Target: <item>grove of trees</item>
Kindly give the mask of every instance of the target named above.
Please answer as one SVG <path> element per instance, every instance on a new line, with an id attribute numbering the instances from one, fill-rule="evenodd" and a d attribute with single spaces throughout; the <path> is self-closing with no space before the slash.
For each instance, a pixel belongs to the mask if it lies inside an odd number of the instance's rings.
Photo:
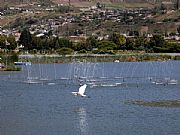
<path id="1" fill-rule="evenodd" d="M 94 36 L 92 36 L 88 37 L 85 41 L 77 42 L 73 42 L 67 38 L 63 37 L 65 38 L 54 37 L 50 34 L 46 34 L 40 37 L 31 34 L 27 28 L 26 28 L 22 30 L 20 37 L 18 41 L 16 41 L 14 36 L 12 35 L 7 36 L 9 37 L 2 35 L 0 35 L 0 48 L 3 49 L 13 50 L 18 46 L 16 45 L 20 45 L 24 46 L 23 50 L 37 50 L 33 52 L 45 50 L 53 50 L 60 54 L 64 55 L 69 53 L 70 54 L 74 52 L 74 51 L 83 52 L 91 51 L 95 53 L 97 53 L 101 51 L 118 50 L 136 50 L 148 52 L 154 52 L 158 53 L 160 52 L 167 53 L 180 52 L 180 45 L 178 42 L 174 42 L 166 41 L 163 36 L 159 35 L 154 35 L 151 37 L 142 37 L 138 36 L 134 37 L 128 37 L 128 38 L 118 33 L 114 33 L 110 35 L 108 39 L 98 40 L 98 38 Z M 97 50 L 95 51 L 92 50 Z"/>

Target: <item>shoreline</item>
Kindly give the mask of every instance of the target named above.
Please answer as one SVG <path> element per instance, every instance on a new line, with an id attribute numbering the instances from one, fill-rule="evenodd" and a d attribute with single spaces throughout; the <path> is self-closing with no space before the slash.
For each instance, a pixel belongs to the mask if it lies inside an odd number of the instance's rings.
<path id="1" fill-rule="evenodd" d="M 83 54 L 69 55 L 61 56 L 63 55 L 49 54 L 50 55 L 44 54 L 45 55 L 39 54 L 33 54 L 19 55 L 19 61 L 25 62 L 40 63 L 62 63 L 81 62 L 134 62 L 153 61 L 157 61 L 176 60 L 180 60 L 180 53 L 124 53 L 120 54 L 113 54 L 115 55 L 109 54 Z"/>

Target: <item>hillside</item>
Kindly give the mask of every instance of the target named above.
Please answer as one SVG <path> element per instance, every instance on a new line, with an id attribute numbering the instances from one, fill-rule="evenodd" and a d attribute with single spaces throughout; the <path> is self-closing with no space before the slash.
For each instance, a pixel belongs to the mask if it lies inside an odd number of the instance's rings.
<path id="1" fill-rule="evenodd" d="M 4 6 L 2 5 L 6 5 L 10 6 L 11 5 L 24 6 L 28 4 L 35 3 L 40 3 L 46 5 L 50 5 L 49 3 L 59 4 L 68 5 L 70 4 L 71 6 L 78 7 L 86 7 L 93 6 L 97 4 L 97 2 L 99 2 L 104 5 L 107 7 L 105 8 L 117 8 L 121 9 L 126 8 L 153 8 L 158 5 L 159 5 L 163 2 L 168 1 L 166 0 L 160 0 L 162 1 L 156 0 L 0 0 L 0 7 Z M 176 0 L 171 0 L 171 2 L 176 3 Z"/>
<path id="2" fill-rule="evenodd" d="M 151 8 L 156 7 L 154 6 L 161 3 L 159 1 L 149 0 L 53 0 L 51 1 L 57 4 L 62 4 L 69 5 L 69 4 L 74 6 L 77 7 L 86 7 L 95 5 L 98 1 L 99 2 L 102 4 L 106 5 L 106 7 L 115 8 L 139 8 L 143 7 L 147 8 Z M 166 1 L 164 0 L 163 0 L 161 1 Z"/>
<path id="3" fill-rule="evenodd" d="M 26 4 L 26 3 L 28 4 L 34 2 L 38 2 L 45 3 L 45 4 L 50 1 L 51 1 L 58 4 L 69 4 L 69 3 L 73 5 L 75 5 L 73 4 L 77 5 L 81 6 L 84 2 L 85 3 L 91 4 L 99 2 L 102 3 L 106 4 L 121 3 L 147 3 L 153 4 L 165 1 L 168 1 L 166 0 L 160 0 L 162 1 L 156 0 L 0 0 L 0 4 L 1 2 L 0 6 L 4 4 L 18 4 L 16 5 L 21 4 Z M 175 0 L 171 0 L 175 2 L 177 1 Z"/>
<path id="4" fill-rule="evenodd" d="M 41 2 L 45 3 L 45 4 L 50 2 L 52 0 L 0 0 L 0 6 L 8 4 L 6 5 L 17 5 L 24 4 L 28 4 L 36 2 Z"/>

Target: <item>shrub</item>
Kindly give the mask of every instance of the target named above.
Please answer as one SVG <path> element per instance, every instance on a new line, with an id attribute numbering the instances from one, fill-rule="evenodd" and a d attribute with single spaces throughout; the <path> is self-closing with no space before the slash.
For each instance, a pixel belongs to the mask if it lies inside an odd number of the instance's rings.
<path id="1" fill-rule="evenodd" d="M 56 50 L 56 52 L 60 55 L 67 55 L 70 54 L 68 55 L 73 54 L 74 50 L 71 50 L 73 49 L 63 47 L 63 48 Z"/>
<path id="2" fill-rule="evenodd" d="M 88 52 L 84 49 L 83 49 L 78 52 L 79 53 L 86 53 Z"/>
<path id="3" fill-rule="evenodd" d="M 18 60 L 18 55 L 15 53 L 13 53 L 10 57 L 10 61 L 13 62 L 19 61 Z"/>

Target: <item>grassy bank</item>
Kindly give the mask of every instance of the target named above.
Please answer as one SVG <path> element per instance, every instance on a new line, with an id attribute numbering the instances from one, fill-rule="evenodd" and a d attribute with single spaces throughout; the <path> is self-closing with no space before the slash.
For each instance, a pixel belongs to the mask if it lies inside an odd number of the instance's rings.
<path id="1" fill-rule="evenodd" d="M 22 68 L 18 67 L 12 66 L 14 67 L 1 68 L 0 67 L 0 71 L 21 71 L 21 69 Z"/>
<path id="2" fill-rule="evenodd" d="M 19 57 L 19 61 L 28 62 L 26 61 L 30 62 L 29 61 L 33 63 L 69 63 L 74 61 L 78 61 L 83 62 L 83 61 L 90 62 L 112 62 L 116 61 L 123 62 L 129 62 L 148 61 L 155 61 L 174 60 L 180 60 L 180 54 L 164 54 L 146 53 L 124 53 L 120 54 L 111 55 L 107 54 L 86 54 L 68 55 L 64 56 L 58 55 L 20 55 Z"/>

